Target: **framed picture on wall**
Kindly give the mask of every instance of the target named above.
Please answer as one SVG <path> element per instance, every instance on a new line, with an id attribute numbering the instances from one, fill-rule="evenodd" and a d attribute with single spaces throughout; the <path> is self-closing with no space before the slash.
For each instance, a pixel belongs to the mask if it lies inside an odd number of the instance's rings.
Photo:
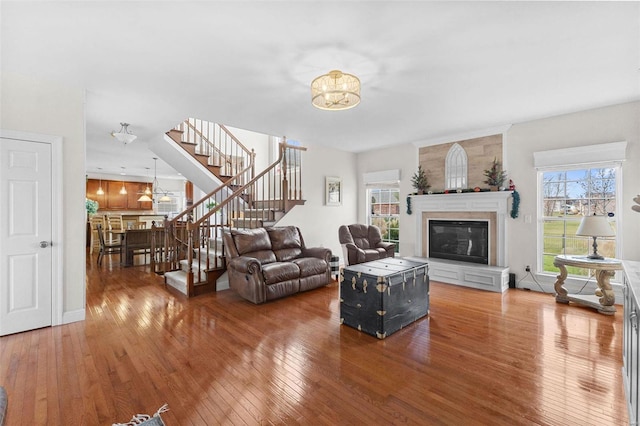
<path id="1" fill-rule="evenodd" d="M 340 206 L 342 203 L 342 179 L 338 177 L 325 177 L 325 205 L 330 206 Z"/>

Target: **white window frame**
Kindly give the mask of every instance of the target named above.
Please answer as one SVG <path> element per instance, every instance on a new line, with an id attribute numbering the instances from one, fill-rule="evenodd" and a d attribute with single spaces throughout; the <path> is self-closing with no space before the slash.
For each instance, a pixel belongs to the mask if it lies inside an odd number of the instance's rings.
<path id="1" fill-rule="evenodd" d="M 622 233 L 617 231 L 623 228 L 622 193 L 623 195 L 623 174 L 621 161 L 607 161 L 605 162 L 598 162 L 566 165 L 564 166 L 538 167 L 537 172 L 537 240 L 536 253 L 537 257 L 536 272 L 542 275 L 556 275 L 554 272 L 544 271 L 544 222 L 545 224 L 543 177 L 545 173 L 557 171 L 557 172 L 586 169 L 609 168 L 615 169 L 616 181 L 615 215 L 616 231 L 615 241 L 616 251 L 615 255 L 617 259 L 622 258 Z M 585 278 L 583 276 L 573 275 L 575 277 Z M 611 281 L 617 282 L 617 277 Z"/>
<path id="2" fill-rule="evenodd" d="M 400 213 L 402 206 L 400 195 L 399 185 L 371 185 L 366 188 L 367 211 L 366 218 L 366 223 L 371 226 L 373 217 L 372 214 L 371 192 L 374 190 L 388 190 L 397 191 L 398 195 L 398 204 L 399 208 L 397 217 L 396 215 L 376 216 L 377 217 L 395 217 L 398 222 L 398 240 L 385 239 L 383 234 L 383 241 L 396 243 L 396 253 L 399 253 L 400 235 Z"/>

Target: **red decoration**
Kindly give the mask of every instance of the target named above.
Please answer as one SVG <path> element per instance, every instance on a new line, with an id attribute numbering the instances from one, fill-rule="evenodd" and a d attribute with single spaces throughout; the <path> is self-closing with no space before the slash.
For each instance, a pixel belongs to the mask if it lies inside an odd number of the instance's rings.
<path id="1" fill-rule="evenodd" d="M 481 191 L 480 187 L 477 186 L 473 188 L 474 192 L 479 192 Z"/>
<path id="2" fill-rule="evenodd" d="M 510 191 L 514 191 L 515 189 L 515 185 L 512 179 L 510 179 L 509 182 L 509 189 Z"/>
<path id="3" fill-rule="evenodd" d="M 449 192 L 449 190 L 445 190 L 444 193 L 444 194 L 448 194 Z"/>

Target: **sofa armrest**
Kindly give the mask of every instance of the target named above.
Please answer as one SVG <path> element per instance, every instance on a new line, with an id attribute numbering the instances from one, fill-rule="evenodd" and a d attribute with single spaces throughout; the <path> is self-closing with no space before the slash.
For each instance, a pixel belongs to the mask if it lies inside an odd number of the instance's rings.
<path id="1" fill-rule="evenodd" d="M 264 280 L 262 272 L 262 265 L 256 258 L 247 256 L 239 256 L 228 261 L 227 268 L 229 283 L 230 288 L 236 291 L 243 298 L 253 303 L 258 304 L 266 302 L 267 298 L 266 286 Z"/>
<path id="2" fill-rule="evenodd" d="M 380 242 L 377 244 L 377 248 L 382 248 L 387 252 L 387 256 L 390 257 L 394 257 L 395 251 L 395 243 L 387 242 Z"/>
<path id="3" fill-rule="evenodd" d="M 262 266 L 260 262 L 256 258 L 245 256 L 240 256 L 230 260 L 227 265 L 228 267 L 233 269 L 241 273 L 254 274 L 262 271 Z"/>
<path id="4" fill-rule="evenodd" d="M 305 248 L 302 252 L 301 257 L 313 257 L 325 260 L 329 264 L 332 254 L 330 249 L 322 247 L 314 247 L 312 248 Z"/>
<path id="5" fill-rule="evenodd" d="M 353 243 L 348 243 L 344 245 L 347 249 L 348 255 L 348 264 L 354 264 L 361 263 L 365 261 L 365 254 L 364 250 L 358 247 Z M 353 255 L 350 254 L 353 253 Z"/>

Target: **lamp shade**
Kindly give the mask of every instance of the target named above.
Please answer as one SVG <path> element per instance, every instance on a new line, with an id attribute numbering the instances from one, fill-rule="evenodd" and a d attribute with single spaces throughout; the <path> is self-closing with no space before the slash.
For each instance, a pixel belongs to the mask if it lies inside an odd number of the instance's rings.
<path id="1" fill-rule="evenodd" d="M 140 197 L 139 197 L 137 201 L 140 202 L 152 202 L 153 200 L 149 195 L 145 194 L 144 194 Z"/>
<path id="2" fill-rule="evenodd" d="M 360 81 L 356 76 L 342 72 L 338 70 L 334 70 L 326 74 L 318 77 L 312 81 L 311 88 L 312 104 L 317 108 L 325 110 L 342 110 L 352 108 L 359 104 L 360 100 Z"/>
<path id="3" fill-rule="evenodd" d="M 594 214 L 594 215 L 583 217 L 581 222 L 576 232 L 576 236 L 603 237 L 608 237 L 615 236 L 615 233 L 608 221 L 606 216 L 599 216 Z"/>

